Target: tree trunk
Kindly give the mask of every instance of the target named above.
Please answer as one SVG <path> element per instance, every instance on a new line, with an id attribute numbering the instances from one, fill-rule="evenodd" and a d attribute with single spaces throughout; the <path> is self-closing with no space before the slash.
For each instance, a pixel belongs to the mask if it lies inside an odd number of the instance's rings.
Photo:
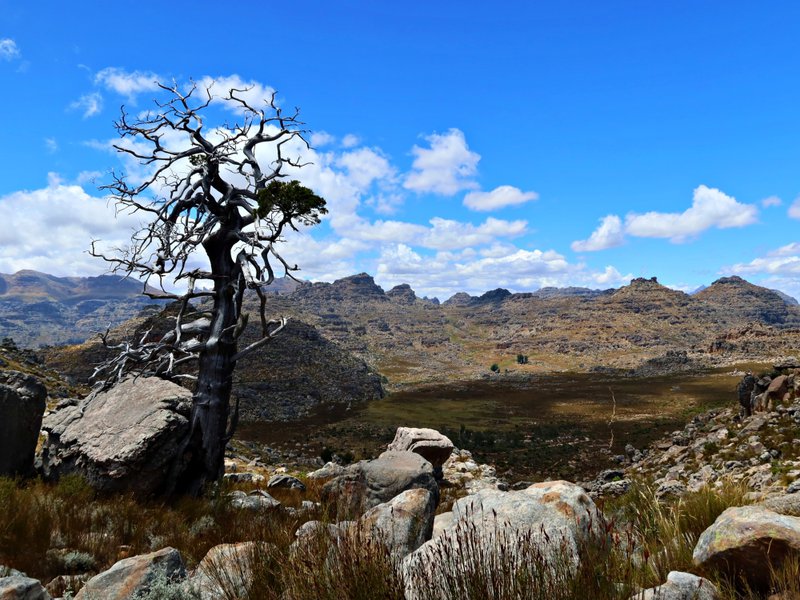
<path id="1" fill-rule="evenodd" d="M 204 350 L 200 353 L 198 375 L 190 415 L 190 431 L 177 461 L 171 493 L 199 496 L 208 484 L 220 480 L 224 470 L 224 458 L 232 381 L 232 376 L 235 366 L 233 358 L 237 351 L 237 345 L 233 333 L 240 308 L 237 304 L 234 284 L 238 281 L 239 267 L 231 258 L 231 250 L 236 238 L 220 230 L 203 244 L 211 263 L 215 292 L 210 331 Z"/>

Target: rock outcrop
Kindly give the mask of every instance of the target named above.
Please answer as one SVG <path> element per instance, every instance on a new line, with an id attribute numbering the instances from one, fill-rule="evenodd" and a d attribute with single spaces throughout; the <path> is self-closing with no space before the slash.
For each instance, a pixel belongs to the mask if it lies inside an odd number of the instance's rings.
<path id="1" fill-rule="evenodd" d="M 33 468 L 33 460 L 46 403 L 47 392 L 44 385 L 37 378 L 15 371 L 0 371 L 0 446 L 0 476 L 12 477 L 29 475 Z"/>
<path id="2" fill-rule="evenodd" d="M 356 530 L 365 540 L 385 545 L 392 557 L 398 561 L 414 551 L 431 538 L 436 507 L 436 496 L 426 489 L 411 489 L 403 492 L 387 502 L 374 507 L 365 513 L 354 526 Z"/>
<path id="3" fill-rule="evenodd" d="M 396 432 L 394 440 L 388 445 L 387 450 L 392 451 L 410 451 L 418 454 L 431 463 L 435 471 L 441 472 L 441 467 L 450 456 L 454 448 L 452 441 L 446 436 L 433 429 L 423 428 L 399 427 Z"/>
<path id="4" fill-rule="evenodd" d="M 328 502 L 335 503 L 345 512 L 357 512 L 374 507 L 390 500 L 406 490 L 418 488 L 429 490 L 438 503 L 439 489 L 434 476 L 432 465 L 418 454 L 411 452 L 386 451 L 375 459 L 356 463 L 345 468 L 343 473 L 324 485 L 321 496 Z"/>
<path id="5" fill-rule="evenodd" d="M 602 516 L 590 498 L 579 486 L 563 481 L 536 483 L 523 491 L 507 492 L 485 489 L 454 502 L 451 516 L 435 537 L 407 557 L 402 564 L 406 587 L 406 597 L 410 600 L 427 597 L 431 585 L 447 585 L 448 578 L 462 577 L 464 570 L 492 569 L 500 561 L 527 561 L 534 554 L 540 558 L 541 568 L 573 569 L 579 564 L 581 551 L 602 534 Z M 495 554 L 503 551 L 503 557 Z"/>
<path id="6" fill-rule="evenodd" d="M 42 453 L 43 472 L 47 478 L 56 479 L 68 473 L 80 473 L 94 489 L 104 492 L 131 492 L 144 496 L 155 494 L 162 490 L 171 464 L 175 457 L 182 439 L 187 435 L 191 393 L 181 386 L 156 378 L 130 378 L 106 391 L 91 395 L 79 403 L 75 402 L 62 406 L 44 419 L 43 429 L 48 435 Z"/>

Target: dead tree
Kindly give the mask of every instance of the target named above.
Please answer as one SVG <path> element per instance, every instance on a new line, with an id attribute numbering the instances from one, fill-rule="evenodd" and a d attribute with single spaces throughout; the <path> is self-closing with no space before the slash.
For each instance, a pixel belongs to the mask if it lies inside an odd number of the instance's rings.
<path id="1" fill-rule="evenodd" d="M 276 105 L 274 97 L 265 99 L 263 107 L 254 106 L 244 98 L 246 90 L 230 89 L 223 98 L 214 98 L 212 88 L 183 91 L 177 85 L 160 87 L 168 99 L 155 103 L 158 109 L 133 119 L 123 110 L 115 126 L 122 140 L 114 148 L 138 161 L 149 173 L 139 184 L 130 184 L 124 175 L 112 174 L 113 182 L 103 188 L 111 192 L 119 210 L 141 214 L 146 224 L 132 236 L 131 245 L 109 255 L 92 245 L 92 254 L 110 262 L 113 271 L 142 279 L 149 297 L 176 300 L 179 306 L 174 326 L 166 335 L 116 344 L 119 354 L 95 371 L 106 385 L 130 373 L 196 379 L 190 421 L 190 432 L 175 463 L 167 493 L 200 494 L 207 484 L 222 478 L 225 447 L 236 427 L 238 405 L 230 415 L 232 375 L 238 360 L 268 342 L 284 327 L 286 319 L 267 319 L 263 288 L 273 282 L 276 269 L 290 276 L 297 268 L 282 257 L 278 248 L 287 229 L 316 224 L 326 211 L 324 200 L 295 181 L 285 181 L 284 167 L 304 166 L 289 153 L 298 151 L 298 141 L 307 148 L 297 110 L 288 116 Z M 236 343 L 249 321 L 242 308 L 246 290 L 252 290 L 260 300 L 260 340 L 240 350 Z M 215 99 L 229 103 L 241 116 L 238 123 L 204 130 L 206 110 Z M 191 258 L 201 251 L 207 256 L 208 268 L 197 268 Z M 198 303 L 201 312 L 188 319 L 190 299 Z M 196 375 L 187 374 L 186 364 L 197 360 Z M 183 294 L 166 291 L 174 284 L 186 286 Z"/>

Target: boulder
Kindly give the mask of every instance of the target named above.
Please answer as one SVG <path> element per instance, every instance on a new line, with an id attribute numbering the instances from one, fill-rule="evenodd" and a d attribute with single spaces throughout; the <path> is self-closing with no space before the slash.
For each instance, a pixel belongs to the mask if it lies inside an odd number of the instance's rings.
<path id="1" fill-rule="evenodd" d="M 271 476 L 267 483 L 267 488 L 294 489 L 301 491 L 301 492 L 306 490 L 305 484 L 297 478 L 286 474 L 277 474 L 272 476 Z"/>
<path id="2" fill-rule="evenodd" d="M 437 499 L 429 490 L 417 488 L 405 491 L 388 501 L 369 510 L 359 519 L 355 526 L 363 541 L 384 544 L 392 557 L 398 561 L 418 548 L 431 538 Z"/>
<path id="3" fill-rule="evenodd" d="M 693 563 L 705 571 L 726 571 L 737 580 L 745 579 L 752 588 L 764 589 L 769 585 L 769 564 L 777 570 L 788 555 L 800 552 L 800 518 L 782 515 L 761 506 L 727 508 L 700 537 L 693 553 Z"/>
<path id="4" fill-rule="evenodd" d="M 431 463 L 435 470 L 440 470 L 445 461 L 449 458 L 454 446 L 450 439 L 437 431 L 429 428 L 421 428 L 399 427 L 396 432 L 394 440 L 388 445 L 387 450 L 392 451 L 406 451 L 415 452 Z"/>
<path id="5" fill-rule="evenodd" d="M 800 494 L 794 493 L 785 494 L 769 497 L 761 503 L 764 507 L 779 514 L 797 517 L 800 517 Z"/>
<path id="6" fill-rule="evenodd" d="M 376 459 L 356 463 L 347 467 L 341 475 L 326 483 L 322 490 L 322 499 L 332 504 L 337 503 L 340 509 L 347 513 L 353 513 L 368 509 L 390 500 L 404 491 L 417 488 L 429 490 L 438 504 L 439 489 L 433 473 L 433 466 L 418 454 L 412 452 L 386 451 Z"/>
<path id="7" fill-rule="evenodd" d="M 345 470 L 343 466 L 334 462 L 328 462 L 321 468 L 307 474 L 308 479 L 317 480 L 329 480 L 343 474 Z"/>
<path id="8" fill-rule="evenodd" d="M 45 386 L 35 377 L 16 371 L 0 371 L 0 446 L 0 476 L 26 476 L 32 473 L 34 456 L 46 403 L 47 392 Z"/>
<path id="9" fill-rule="evenodd" d="M 408 600 L 427 597 L 433 582 L 439 582 L 443 588 L 463 577 L 465 572 L 484 572 L 491 578 L 491 572 L 499 568 L 522 568 L 532 560 L 539 560 L 539 568 L 566 569 L 571 572 L 579 565 L 581 550 L 602 535 L 602 516 L 590 498 L 581 487 L 564 481 L 555 481 L 535 484 L 521 491 L 506 492 L 486 489 L 456 501 L 453 506 L 452 516 L 436 536 L 403 560 L 402 568 Z"/>
<path id="10" fill-rule="evenodd" d="M 128 378 L 107 391 L 93 394 L 79 404 L 66 406 L 50 414 L 44 419 L 43 428 L 49 435 L 42 453 L 43 472 L 47 478 L 56 479 L 68 473 L 80 473 L 94 489 L 104 492 L 131 492 L 141 495 L 154 495 L 162 490 L 182 440 L 188 433 L 191 392 L 176 384 L 159 378 Z"/>
<path id="11" fill-rule="evenodd" d="M 239 509 L 253 511 L 255 512 L 276 509 L 281 507 L 281 503 L 269 494 L 261 490 L 256 490 L 248 494 L 242 491 L 237 490 L 229 494 L 231 507 Z"/>
<path id="12" fill-rule="evenodd" d="M 111 568 L 91 578 L 76 596 L 74 600 L 92 600 L 99 598 L 106 600 L 133 600 L 136 595 L 146 592 L 153 581 L 160 575 L 164 575 L 168 580 L 177 581 L 186 578 L 186 570 L 180 554 L 176 549 L 168 547 L 158 551 L 143 555 L 139 555 L 123 559 L 114 564 Z"/>
<path id="13" fill-rule="evenodd" d="M 262 474 L 251 472 L 232 472 L 223 474 L 223 480 L 235 483 L 248 483 L 257 485 L 264 482 L 266 479 Z"/>
<path id="14" fill-rule="evenodd" d="M 656 587 L 645 590 L 633 596 L 630 600 L 716 600 L 720 597 L 718 591 L 710 580 L 688 573 L 673 571 L 668 574 L 666 583 Z"/>
<path id="15" fill-rule="evenodd" d="M 47 592 L 39 581 L 22 575 L 12 575 L 0 578 L 0 600 L 51 600 L 51 596 Z"/>
<path id="16" fill-rule="evenodd" d="M 184 584 L 184 588 L 187 592 L 195 594 L 200 600 L 217 600 L 221 598 L 246 598 L 253 576 L 254 567 L 260 562 L 259 558 L 270 551 L 268 544 L 256 542 L 244 542 L 233 544 L 223 544 L 211 548 Z"/>

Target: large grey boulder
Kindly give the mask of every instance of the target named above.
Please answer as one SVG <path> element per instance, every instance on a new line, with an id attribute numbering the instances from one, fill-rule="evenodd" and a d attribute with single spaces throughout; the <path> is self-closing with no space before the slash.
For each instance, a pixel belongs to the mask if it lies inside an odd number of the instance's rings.
<path id="1" fill-rule="evenodd" d="M 434 469 L 439 471 L 454 449 L 454 445 L 450 439 L 434 429 L 426 428 L 399 427 L 396 432 L 394 440 L 388 445 L 387 450 L 392 451 L 406 451 L 415 452 L 431 463 Z"/>
<path id="2" fill-rule="evenodd" d="M 770 497 L 759 503 L 766 508 L 779 514 L 797 517 L 800 517 L 800 494 L 796 493 L 789 493 Z"/>
<path id="3" fill-rule="evenodd" d="M 180 554 L 176 549 L 168 547 L 152 553 L 130 557 L 117 562 L 109 569 L 91 578 L 76 596 L 74 600 L 93 600 L 102 598 L 104 600 L 132 600 L 138 594 L 148 591 L 150 585 L 161 575 L 172 581 L 180 581 L 186 577 L 186 570 Z"/>
<path id="4" fill-rule="evenodd" d="M 375 459 L 356 463 L 347 467 L 342 474 L 325 484 L 322 490 L 322 497 L 325 501 L 336 504 L 346 513 L 360 512 L 388 501 L 406 490 L 418 488 L 429 490 L 438 504 L 439 488 L 433 473 L 433 466 L 418 454 L 412 452 L 386 451 Z"/>
<path id="5" fill-rule="evenodd" d="M 388 550 L 391 557 L 398 561 L 418 548 L 431 538 L 436 504 L 436 498 L 429 490 L 417 488 L 405 491 L 388 501 L 369 510 L 357 521 L 355 528 L 364 542 L 383 544 Z"/>
<path id="6" fill-rule="evenodd" d="M 188 433 L 188 419 L 191 403 L 191 392 L 176 384 L 159 378 L 126 379 L 108 391 L 93 394 L 81 403 L 64 407 L 45 417 L 42 428 L 49 434 L 42 454 L 43 470 L 46 477 L 56 479 L 68 473 L 80 473 L 91 486 L 102 492 L 133 492 L 139 495 L 152 495 L 162 490 L 172 462 L 176 457 L 181 442 Z"/>
<path id="7" fill-rule="evenodd" d="M 458 586 L 465 572 L 483 572 L 491 580 L 493 572 L 500 568 L 525 569 L 531 560 L 538 561 L 537 568 L 559 569 L 562 574 L 572 572 L 580 563 L 581 550 L 602 536 L 602 516 L 591 499 L 581 487 L 564 481 L 554 481 L 535 484 L 521 491 L 506 492 L 497 490 L 483 489 L 454 503 L 451 517 L 447 518 L 436 536 L 407 557 L 402 564 L 407 599 L 448 597 L 445 589 L 451 584 Z M 431 589 L 431 585 L 441 585 L 442 589 Z"/>
<path id="8" fill-rule="evenodd" d="M 254 542 L 244 542 L 233 544 L 223 544 L 211 548 L 185 583 L 183 587 L 187 592 L 195 594 L 200 600 L 217 600 L 223 598 L 246 598 L 252 583 L 254 569 L 270 550 L 269 544 Z"/>
<path id="9" fill-rule="evenodd" d="M 34 456 L 46 403 L 47 392 L 45 386 L 35 377 L 16 371 L 0 371 L 0 476 L 26 476 L 32 472 Z"/>
<path id="10" fill-rule="evenodd" d="M 51 600 L 51 596 L 47 592 L 39 581 L 22 575 L 13 575 L 0 578 L 0 600 Z"/>
<path id="11" fill-rule="evenodd" d="M 417 488 L 405 491 L 388 501 L 372 508 L 355 521 L 341 521 L 337 523 L 323 523 L 319 521 L 308 521 L 298 528 L 295 534 L 296 539 L 292 546 L 292 552 L 313 552 L 327 546 L 330 552 L 342 543 L 351 544 L 356 548 L 385 548 L 392 559 L 399 565 L 400 560 L 419 547 L 431 537 L 436 506 L 436 497 L 426 489 Z M 320 537 L 323 543 L 319 545 Z"/>
<path id="12" fill-rule="evenodd" d="M 726 571 L 737 580 L 746 580 L 751 587 L 762 589 L 769 585 L 770 570 L 766 565 L 779 569 L 782 562 L 789 556 L 800 552 L 800 518 L 778 514 L 762 506 L 747 506 L 727 508 L 700 537 L 693 553 L 693 563 L 704 571 Z"/>
<path id="13" fill-rule="evenodd" d="M 720 597 L 717 588 L 707 579 L 685 572 L 672 571 L 668 574 L 667 581 L 663 584 L 654 588 L 647 589 L 633 596 L 629 600 L 716 600 Z"/>

